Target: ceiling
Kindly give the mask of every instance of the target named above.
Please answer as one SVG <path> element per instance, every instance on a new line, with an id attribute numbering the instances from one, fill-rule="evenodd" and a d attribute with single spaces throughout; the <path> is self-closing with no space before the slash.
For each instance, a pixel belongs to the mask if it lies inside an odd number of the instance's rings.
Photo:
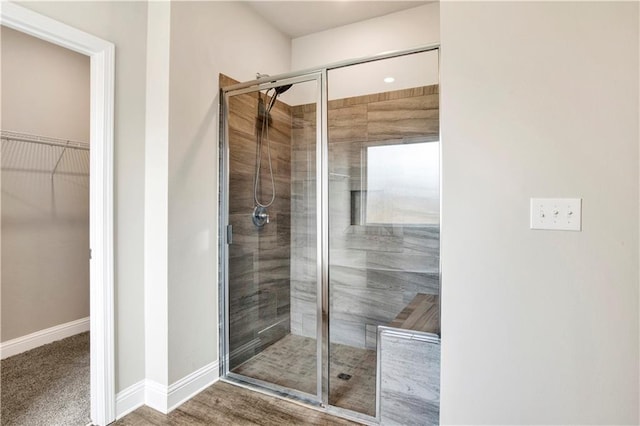
<path id="1" fill-rule="evenodd" d="M 430 1 L 358 1 L 339 0 L 341 1 L 247 1 L 248 5 L 269 22 L 283 33 L 293 38 L 353 23 L 430 3 Z"/>

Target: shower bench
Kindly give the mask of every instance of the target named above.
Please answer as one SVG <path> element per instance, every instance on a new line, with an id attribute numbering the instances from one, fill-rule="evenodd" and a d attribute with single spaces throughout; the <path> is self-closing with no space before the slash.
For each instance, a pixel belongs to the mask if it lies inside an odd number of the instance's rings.
<path id="1" fill-rule="evenodd" d="M 440 342 L 440 309 L 438 296 L 419 293 L 397 316 L 388 326 L 378 326 L 377 360 L 378 366 L 378 411 L 382 425 L 393 424 L 439 424 Z"/>
<path id="2" fill-rule="evenodd" d="M 388 326 L 406 330 L 412 330 L 440 335 L 439 304 L 439 296 L 433 295 L 418 293 L 414 298 L 396 317 Z"/>

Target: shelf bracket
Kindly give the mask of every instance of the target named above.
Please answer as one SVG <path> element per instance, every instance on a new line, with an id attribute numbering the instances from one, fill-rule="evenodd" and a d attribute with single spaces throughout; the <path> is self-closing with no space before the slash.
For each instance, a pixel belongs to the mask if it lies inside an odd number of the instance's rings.
<path id="1" fill-rule="evenodd" d="M 54 175 L 64 154 L 67 148 L 65 145 L 51 173 L 51 179 L 53 180 Z M 69 142 L 68 140 L 67 143 Z"/>

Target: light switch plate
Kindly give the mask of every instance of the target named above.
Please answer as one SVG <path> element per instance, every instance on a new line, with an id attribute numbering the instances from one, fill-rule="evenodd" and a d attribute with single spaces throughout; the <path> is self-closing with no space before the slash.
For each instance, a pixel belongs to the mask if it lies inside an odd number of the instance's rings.
<path id="1" fill-rule="evenodd" d="M 562 230 L 581 231 L 581 210 L 582 198 L 531 198 L 530 203 L 530 229 L 557 230 Z"/>

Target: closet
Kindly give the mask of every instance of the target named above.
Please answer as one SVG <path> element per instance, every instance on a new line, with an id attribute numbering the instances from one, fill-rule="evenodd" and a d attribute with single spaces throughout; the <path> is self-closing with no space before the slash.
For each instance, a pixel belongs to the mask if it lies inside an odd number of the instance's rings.
<path id="1" fill-rule="evenodd" d="M 2 338 L 4 342 L 56 326 L 86 318 L 88 326 L 89 304 L 89 143 L 15 132 L 3 131 L 0 134 L 2 142 L 1 160 L 2 216 Z"/>
<path id="2" fill-rule="evenodd" d="M 1 322 L 1 414 L 3 424 L 86 424 L 90 422 L 90 350 L 89 346 L 90 310 L 90 186 L 89 114 L 90 110 L 90 61 L 89 57 L 3 26 L 1 30 L 1 95 L 0 164 Z"/>

